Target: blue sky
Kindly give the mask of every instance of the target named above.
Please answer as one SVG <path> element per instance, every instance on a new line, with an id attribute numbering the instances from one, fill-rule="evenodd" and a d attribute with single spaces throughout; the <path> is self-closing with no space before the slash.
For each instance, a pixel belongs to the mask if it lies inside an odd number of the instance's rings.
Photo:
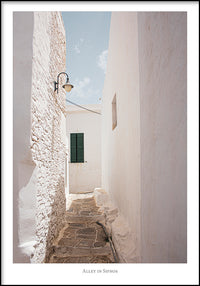
<path id="1" fill-rule="evenodd" d="M 67 98 L 72 101 L 79 104 L 96 104 L 102 102 L 98 99 L 102 97 L 102 93 L 106 68 L 109 40 L 109 36 L 111 12 L 62 12 L 62 16 L 66 33 L 66 71 L 69 75 L 70 81 L 74 86 L 71 92 L 67 94 Z"/>

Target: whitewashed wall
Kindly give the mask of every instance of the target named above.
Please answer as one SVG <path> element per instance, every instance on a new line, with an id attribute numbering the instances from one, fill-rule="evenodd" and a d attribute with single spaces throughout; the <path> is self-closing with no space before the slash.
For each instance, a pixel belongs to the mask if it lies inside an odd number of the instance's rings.
<path id="1" fill-rule="evenodd" d="M 111 18 L 110 37 L 106 78 L 104 87 L 102 113 L 102 187 L 108 191 L 119 210 L 119 216 L 125 220 L 132 234 L 132 239 L 127 240 L 122 235 L 121 239 L 127 242 L 122 246 L 133 250 L 123 259 L 127 262 L 186 262 L 186 223 L 186 89 L 186 13 L 146 13 L 124 12 L 113 12 Z M 117 127 L 112 131 L 112 102 L 115 92 L 117 101 Z M 120 227 L 118 237 L 120 240 Z"/>
<path id="2" fill-rule="evenodd" d="M 84 110 L 72 105 L 67 106 L 66 128 L 68 147 L 68 166 L 67 170 L 69 170 L 68 179 L 68 183 L 67 187 L 70 193 L 91 192 L 97 187 L 101 187 L 101 115 Z M 84 163 L 70 163 L 70 133 L 84 133 Z M 101 112 L 101 105 L 89 104 L 91 105 L 83 105 L 87 108 L 93 110 L 97 112 Z"/>
<path id="3" fill-rule="evenodd" d="M 126 219 L 129 224 L 132 231 L 132 236 L 131 243 L 134 250 L 132 260 L 137 260 L 139 255 L 140 239 L 140 186 L 141 182 L 140 177 L 140 116 L 139 93 L 139 74 L 138 51 L 138 39 L 137 16 L 135 13 L 112 13 L 111 21 L 107 68 L 103 94 L 102 123 L 102 186 L 110 194 L 112 199 L 118 207 L 120 212 Z M 116 93 L 117 119 L 117 127 L 112 131 L 112 99 Z"/>
<path id="4" fill-rule="evenodd" d="M 32 46 L 34 22 L 34 15 L 30 12 L 25 13 L 21 12 L 16 12 L 13 17 L 13 99 L 13 262 L 30 262 L 29 253 L 33 251 L 33 246 L 36 240 L 35 233 L 35 218 L 36 196 L 36 192 L 33 186 L 35 179 L 35 165 L 32 159 L 30 148 L 31 124 L 31 97 L 32 75 L 32 66 L 33 46 Z"/>
<path id="5" fill-rule="evenodd" d="M 61 228 L 65 212 L 64 169 L 64 163 L 66 156 L 66 143 L 62 134 L 65 110 L 65 94 L 60 87 L 59 96 L 54 91 L 53 81 L 56 80 L 58 72 L 65 71 L 65 57 L 66 53 L 65 32 L 60 12 L 52 12 L 16 13 L 14 14 L 14 78 L 16 77 L 14 92 L 14 123 L 17 127 L 14 132 L 14 206 L 17 216 L 14 223 L 15 227 L 14 241 L 15 249 L 21 251 L 13 257 L 15 262 L 24 262 L 20 255 L 20 253 L 25 253 L 26 262 L 30 261 L 36 263 L 44 262 L 48 257 L 48 247 Z M 21 177 L 24 183 L 20 185 L 19 180 Z M 26 38 L 28 43 L 26 47 Z M 23 153 L 27 154 L 25 158 Z M 25 130 L 22 125 L 26 126 Z M 19 75 L 20 80 L 17 80 Z"/>
<path id="6" fill-rule="evenodd" d="M 142 261 L 153 262 L 187 262 L 187 18 L 186 13 L 174 13 L 140 13 L 138 19 L 139 50 L 140 68 L 140 99 L 141 121 L 141 191 L 142 195 L 141 206 L 142 228 Z"/>

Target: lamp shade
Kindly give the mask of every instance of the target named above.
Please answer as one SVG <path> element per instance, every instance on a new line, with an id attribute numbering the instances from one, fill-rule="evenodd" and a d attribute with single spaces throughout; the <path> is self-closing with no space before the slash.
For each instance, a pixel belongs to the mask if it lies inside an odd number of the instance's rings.
<path id="1" fill-rule="evenodd" d="M 73 85 L 68 82 L 66 83 L 62 86 L 65 90 L 66 92 L 70 92 L 73 87 Z"/>

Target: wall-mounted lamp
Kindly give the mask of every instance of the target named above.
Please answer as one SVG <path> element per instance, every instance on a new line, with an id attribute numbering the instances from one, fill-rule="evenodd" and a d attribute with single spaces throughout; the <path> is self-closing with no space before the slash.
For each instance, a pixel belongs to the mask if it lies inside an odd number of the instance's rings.
<path id="1" fill-rule="evenodd" d="M 66 82 L 62 87 L 66 90 L 64 91 L 70 92 L 73 87 L 73 86 L 74 85 L 70 84 L 69 79 L 69 77 L 67 73 L 63 72 L 62 72 L 58 74 L 57 79 L 57 83 L 55 80 L 54 83 L 54 91 L 58 90 L 57 91 L 58 94 L 59 79 L 59 77 L 61 74 L 65 74 L 66 76 Z"/>

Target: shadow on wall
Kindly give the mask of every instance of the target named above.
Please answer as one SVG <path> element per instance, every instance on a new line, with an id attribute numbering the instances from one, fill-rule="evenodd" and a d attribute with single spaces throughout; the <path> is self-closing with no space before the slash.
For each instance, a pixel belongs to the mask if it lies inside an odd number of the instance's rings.
<path id="1" fill-rule="evenodd" d="M 52 246 L 54 241 L 57 237 L 60 231 L 64 226 L 65 222 L 65 212 L 63 215 L 63 208 L 60 208 L 60 199 L 64 199 L 62 198 L 65 197 L 65 194 L 64 177 L 62 176 L 61 175 L 55 187 L 55 191 L 54 202 L 53 200 L 51 211 L 49 225 L 47 237 L 47 241 L 46 246 L 44 263 L 46 263 L 49 261 L 51 254 Z M 65 199 L 63 202 L 66 207 L 66 204 Z"/>
<path id="2" fill-rule="evenodd" d="M 13 169 L 14 178 L 13 185 L 13 263 L 30 263 L 30 256 L 34 250 L 33 246 L 35 242 L 35 226 L 36 228 L 35 219 L 36 197 L 35 183 L 36 179 L 36 171 L 35 164 L 31 162 L 18 162 L 14 161 L 13 164 L 14 168 Z"/>

